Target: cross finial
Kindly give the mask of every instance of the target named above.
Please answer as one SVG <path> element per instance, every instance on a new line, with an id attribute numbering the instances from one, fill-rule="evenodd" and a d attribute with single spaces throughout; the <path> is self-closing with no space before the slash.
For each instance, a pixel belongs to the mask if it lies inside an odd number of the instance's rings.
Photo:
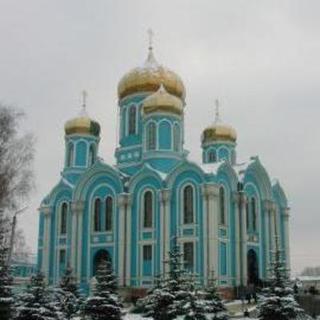
<path id="1" fill-rule="evenodd" d="M 82 107 L 84 111 L 86 109 L 87 97 L 88 95 L 86 90 L 83 90 L 81 94 L 82 96 Z"/>
<path id="2" fill-rule="evenodd" d="M 215 122 L 221 121 L 220 120 L 220 114 L 219 110 L 220 106 L 220 103 L 218 99 L 215 99 Z"/>
<path id="3" fill-rule="evenodd" d="M 150 28 L 147 30 L 148 36 L 149 50 L 152 50 L 153 48 L 153 41 L 154 33 L 152 29 Z"/>

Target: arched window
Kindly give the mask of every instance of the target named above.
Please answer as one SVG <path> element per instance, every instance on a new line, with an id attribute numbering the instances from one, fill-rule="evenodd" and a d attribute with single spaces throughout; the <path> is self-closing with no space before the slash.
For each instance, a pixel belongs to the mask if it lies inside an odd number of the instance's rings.
<path id="1" fill-rule="evenodd" d="M 74 159 L 74 147 L 73 143 L 70 143 L 68 146 L 67 161 L 67 166 L 70 167 L 73 165 Z"/>
<path id="2" fill-rule="evenodd" d="M 215 162 L 216 162 L 216 154 L 215 150 L 210 150 L 208 154 L 208 160 L 210 163 Z"/>
<path id="3" fill-rule="evenodd" d="M 180 149 L 180 128 L 178 124 L 175 124 L 174 126 L 173 143 L 173 147 L 174 151 L 178 152 Z"/>
<path id="4" fill-rule="evenodd" d="M 107 231 L 111 231 L 112 229 L 112 225 L 113 207 L 113 201 L 112 197 L 108 196 L 106 199 L 105 204 L 105 230 Z"/>
<path id="5" fill-rule="evenodd" d="M 143 206 L 144 210 L 143 223 L 143 227 L 146 228 L 152 228 L 153 221 L 153 196 L 151 191 L 148 191 L 144 193 L 144 197 L 143 202 L 144 200 Z"/>
<path id="6" fill-rule="evenodd" d="M 157 140 L 156 133 L 156 124 L 153 122 L 152 122 L 148 124 L 147 129 L 146 145 L 146 149 L 149 150 L 155 150 L 156 148 L 156 138 Z"/>
<path id="7" fill-rule="evenodd" d="M 172 127 L 170 122 L 166 121 L 162 121 L 159 123 L 158 132 L 158 137 L 159 142 L 158 147 L 160 150 L 171 150 L 172 148 Z"/>
<path id="8" fill-rule="evenodd" d="M 129 109 L 129 116 L 128 129 L 128 133 L 129 135 L 136 134 L 136 108 L 135 106 L 131 106 Z"/>
<path id="9" fill-rule="evenodd" d="M 88 162 L 89 166 L 92 166 L 94 164 L 95 160 L 95 148 L 93 144 L 90 145 L 89 153 L 89 157 Z"/>
<path id="10" fill-rule="evenodd" d="M 98 198 L 97 198 L 94 203 L 94 231 L 97 232 L 101 231 L 101 221 L 100 217 L 101 205 L 101 200 Z"/>
<path id="11" fill-rule="evenodd" d="M 191 185 L 189 185 L 185 187 L 183 191 L 183 206 L 184 214 L 183 221 L 184 219 L 184 224 L 189 224 L 194 222 L 194 193 L 193 189 Z"/>
<path id="12" fill-rule="evenodd" d="M 257 230 L 257 218 L 256 205 L 256 201 L 254 197 L 251 200 L 251 208 L 252 224 L 252 230 L 255 231 Z"/>
<path id="13" fill-rule="evenodd" d="M 220 213 L 220 224 L 224 225 L 226 222 L 225 216 L 226 212 L 225 207 L 225 191 L 224 187 L 221 186 L 219 189 L 219 195 Z"/>
<path id="14" fill-rule="evenodd" d="M 60 234 L 63 235 L 67 233 L 67 214 L 68 208 L 67 203 L 64 202 L 61 207 L 60 218 Z"/>

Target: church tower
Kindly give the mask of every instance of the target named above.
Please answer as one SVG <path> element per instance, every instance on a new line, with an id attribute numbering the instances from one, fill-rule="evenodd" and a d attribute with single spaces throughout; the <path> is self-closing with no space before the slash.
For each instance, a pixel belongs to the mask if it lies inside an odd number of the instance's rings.
<path id="1" fill-rule="evenodd" d="M 237 134 L 234 128 L 222 122 L 220 115 L 219 108 L 219 102 L 217 99 L 215 102 L 216 106 L 215 119 L 213 123 L 204 130 L 201 138 L 202 146 L 202 155 L 203 163 L 214 163 L 219 161 L 224 160 L 230 161 L 231 164 L 235 164 L 236 160 L 236 146 Z"/>
<path id="2" fill-rule="evenodd" d="M 86 109 L 86 92 L 83 92 L 83 101 L 81 110 L 78 116 L 66 122 L 65 127 L 65 145 L 66 149 L 65 156 L 64 173 L 69 176 L 73 176 L 84 171 L 86 169 L 94 164 L 97 158 L 98 147 L 100 139 L 100 127 L 99 123 L 91 119 L 88 115 Z"/>
<path id="3" fill-rule="evenodd" d="M 183 112 L 185 101 L 185 88 L 183 83 L 179 76 L 174 72 L 158 63 L 154 56 L 152 42 L 152 32 L 149 31 L 149 50 L 147 59 L 143 66 L 135 68 L 123 76 L 118 85 L 118 93 L 120 113 L 120 121 L 119 146 L 115 153 L 117 161 L 117 166 L 122 170 L 130 174 L 135 173 L 146 159 L 154 165 L 162 166 L 162 169 L 167 170 L 172 167 L 183 153 Z M 169 161 L 164 162 L 159 159 L 166 159 Z"/>

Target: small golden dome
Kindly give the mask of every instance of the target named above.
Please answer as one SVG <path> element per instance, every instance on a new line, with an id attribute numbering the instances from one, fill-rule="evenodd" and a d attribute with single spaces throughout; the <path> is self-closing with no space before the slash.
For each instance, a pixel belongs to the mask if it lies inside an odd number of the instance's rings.
<path id="1" fill-rule="evenodd" d="M 158 90 L 161 84 L 165 87 L 168 92 L 180 98 L 185 99 L 185 88 L 183 83 L 180 77 L 174 72 L 159 64 L 155 59 L 153 54 L 152 47 L 149 47 L 149 52 L 148 57 L 145 63 L 142 67 L 138 67 L 133 69 L 123 76 L 118 85 L 118 95 L 119 99 L 121 99 L 128 95 L 140 92 L 154 92 Z"/>
<path id="2" fill-rule="evenodd" d="M 183 103 L 181 99 L 167 92 L 167 91 L 163 85 L 161 84 L 159 89 L 156 92 L 149 96 L 144 100 L 142 109 L 144 114 L 148 114 L 156 112 L 167 112 L 176 114 L 181 115 L 183 112 Z"/>
<path id="3" fill-rule="evenodd" d="M 217 141 L 227 141 L 236 142 L 237 136 L 235 129 L 230 126 L 221 123 L 219 124 L 213 124 L 213 125 L 206 128 L 203 133 L 202 138 L 202 143 L 214 142 Z"/>
<path id="4" fill-rule="evenodd" d="M 216 111 L 216 115 L 214 123 L 203 131 L 202 138 L 202 143 L 204 144 L 212 142 L 223 141 L 236 142 L 237 138 L 237 134 L 235 129 L 232 127 L 226 124 L 222 123 L 221 118 L 220 120 L 218 101 L 216 101 L 217 108 Z"/>
<path id="5" fill-rule="evenodd" d="M 77 117 L 66 122 L 65 127 L 65 133 L 66 135 L 77 134 L 83 134 L 92 135 L 98 137 L 100 134 L 100 126 L 98 122 L 91 119 L 90 118 L 87 113 L 85 109 L 86 108 L 85 103 L 82 105 L 82 109 L 78 117 Z"/>

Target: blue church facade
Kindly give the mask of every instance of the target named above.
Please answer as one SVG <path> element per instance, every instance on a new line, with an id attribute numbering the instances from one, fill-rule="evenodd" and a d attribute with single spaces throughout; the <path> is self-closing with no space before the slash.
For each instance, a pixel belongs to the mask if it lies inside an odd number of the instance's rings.
<path id="1" fill-rule="evenodd" d="M 203 285 L 209 282 L 213 270 L 220 286 L 227 289 L 254 284 L 267 278 L 269 265 L 277 239 L 289 268 L 289 210 L 286 196 L 279 182 L 273 182 L 258 157 L 253 157 L 243 163 L 238 163 L 236 155 L 237 134 L 233 128 L 221 121 L 218 110 L 215 121 L 202 131 L 202 163 L 197 163 L 189 159 L 189 152 L 184 149 L 184 134 L 185 88 L 179 76 L 156 61 L 151 46 L 145 64 L 128 72 L 119 83 L 118 88 L 120 123 L 118 147 L 115 151 L 116 165 L 109 165 L 98 157 L 100 134 L 100 125 L 86 114 L 85 107 L 77 117 L 67 122 L 65 126 L 65 162 L 59 181 L 41 203 L 39 213 L 38 266 L 45 274 L 50 285 L 57 283 L 67 265 L 71 266 L 82 288 L 89 289 L 99 261 L 104 258 L 110 259 L 119 279 L 120 286 L 134 288 L 151 287 L 155 276 L 168 270 L 165 261 L 174 236 L 181 248 L 186 269 L 198 274 Z"/>

